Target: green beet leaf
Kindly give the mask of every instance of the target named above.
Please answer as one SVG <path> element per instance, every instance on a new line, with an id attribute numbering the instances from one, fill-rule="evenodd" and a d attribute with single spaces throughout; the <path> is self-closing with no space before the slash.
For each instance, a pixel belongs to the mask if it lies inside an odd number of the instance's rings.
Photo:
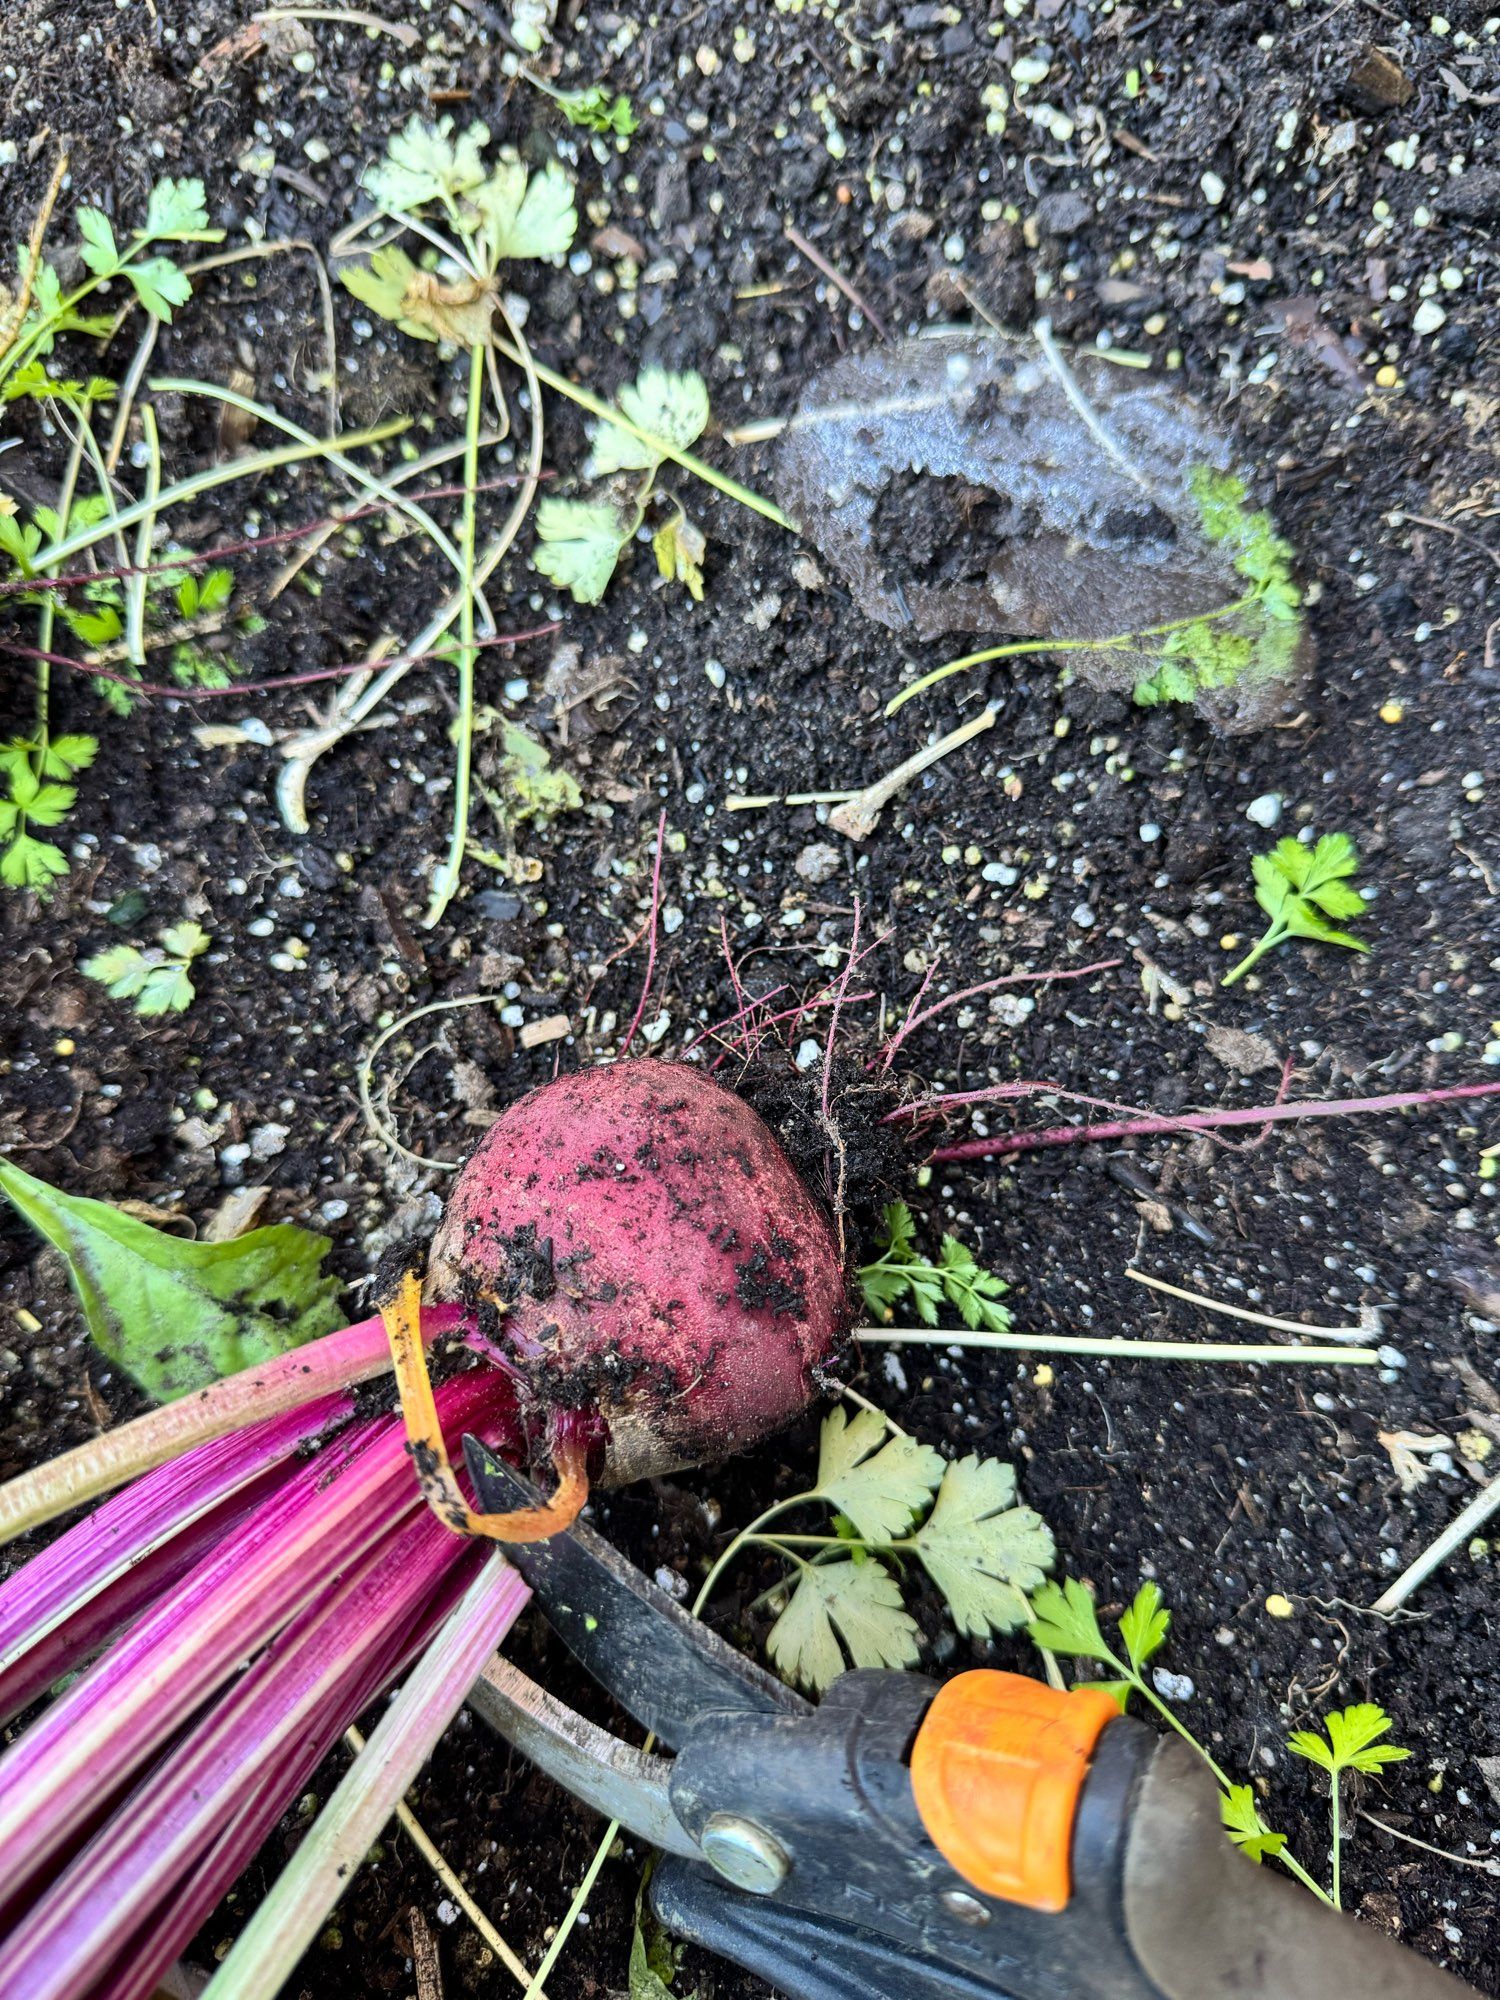
<path id="1" fill-rule="evenodd" d="M 227 1242 L 193 1242 L 176 1238 L 97 1200 L 69 1196 L 0 1159 L 0 1188 L 17 1210 L 63 1257 L 96 1346 L 149 1396 L 163 1403 L 288 1351 L 342 1324 L 338 1279 L 319 1273 L 330 1240 L 288 1222 L 261 1227 Z"/>

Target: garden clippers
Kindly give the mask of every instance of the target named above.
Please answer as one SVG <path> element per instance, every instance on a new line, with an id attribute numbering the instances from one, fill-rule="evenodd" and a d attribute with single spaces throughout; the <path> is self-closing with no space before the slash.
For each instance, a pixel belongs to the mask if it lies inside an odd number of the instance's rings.
<path id="1" fill-rule="evenodd" d="M 498 1656 L 472 1691 L 469 1703 L 505 1738 L 576 1797 L 664 1852 L 649 1887 L 653 1912 L 668 1930 L 738 1963 L 793 2000 L 1425 2000 L 1458 2000 L 1472 1989 L 1374 1929 L 1324 1906 L 1290 1880 L 1237 1854 L 1220 1830 L 1217 1786 L 1188 1746 L 1125 1716 L 1102 1689 L 1057 1690 L 1026 1677 L 987 1669 L 962 1673 L 941 1686 L 911 1672 L 849 1671 L 815 1707 L 720 1640 L 585 1526 L 508 1551 L 558 1633 L 591 1675 L 674 1756 L 630 1747 L 560 1703 Z M 525 1481 L 468 1437 L 466 1463 L 483 1508 L 500 1512 L 535 1500 Z"/>

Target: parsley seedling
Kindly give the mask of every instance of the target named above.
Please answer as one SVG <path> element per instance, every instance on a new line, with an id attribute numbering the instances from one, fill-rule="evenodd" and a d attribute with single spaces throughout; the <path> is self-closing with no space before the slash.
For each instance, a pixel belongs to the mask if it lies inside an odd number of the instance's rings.
<path id="1" fill-rule="evenodd" d="M 1270 920 L 1266 931 L 1247 955 L 1221 980 L 1224 987 L 1234 984 L 1266 954 L 1291 936 L 1338 945 L 1363 954 L 1371 947 L 1329 921 L 1363 916 L 1366 902 L 1350 881 L 1360 867 L 1356 847 L 1346 834 L 1338 833 L 1322 836 L 1311 850 L 1292 838 L 1282 838 L 1269 855 L 1257 855 L 1252 859 L 1257 901 Z"/>
<path id="2" fill-rule="evenodd" d="M 127 943 L 113 945 L 83 962 L 81 969 L 84 975 L 104 985 L 112 997 L 133 1000 L 136 1013 L 145 1017 L 185 1011 L 192 1003 L 196 991 L 188 971 L 193 961 L 209 949 L 212 939 L 195 921 L 184 921 L 159 932 L 159 946 L 143 948 Z"/>
<path id="3" fill-rule="evenodd" d="M 0 747 L 0 779 L 5 786 L 0 798 L 0 880 L 12 888 L 47 895 L 56 879 L 68 873 L 69 861 L 60 847 L 35 835 L 33 828 L 51 829 L 58 826 L 76 802 L 76 788 L 69 780 L 93 762 L 98 747 L 96 739 L 81 734 L 50 738 L 40 733 L 33 739 L 14 739 Z"/>
<path id="4" fill-rule="evenodd" d="M 1387 1765 L 1407 1759 L 1412 1754 L 1408 1749 L 1379 1741 L 1393 1726 L 1382 1707 L 1366 1701 L 1329 1714 L 1323 1718 L 1324 1736 L 1311 1731 L 1294 1731 L 1287 1739 L 1288 1750 L 1324 1770 L 1329 1776 L 1331 1827 L 1331 1901 L 1341 1908 L 1341 1775 L 1346 1769 L 1373 1776 Z"/>
<path id="5" fill-rule="evenodd" d="M 944 1235 L 937 1264 L 926 1262 L 915 1248 L 915 1223 L 908 1205 L 900 1201 L 887 1205 L 882 1216 L 881 1256 L 858 1269 L 857 1275 L 866 1304 L 874 1317 L 889 1323 L 897 1303 L 907 1298 L 923 1325 L 937 1326 L 940 1306 L 945 1302 L 957 1311 L 968 1329 L 1003 1333 L 1010 1331 L 1013 1317 L 1001 1301 L 1009 1288 L 1001 1278 L 980 1268 L 970 1251 L 953 1235 Z"/>

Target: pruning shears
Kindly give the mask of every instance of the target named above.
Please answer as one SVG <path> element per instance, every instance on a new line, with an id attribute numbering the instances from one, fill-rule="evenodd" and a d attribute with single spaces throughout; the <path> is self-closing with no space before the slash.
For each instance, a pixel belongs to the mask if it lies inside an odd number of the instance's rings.
<path id="1" fill-rule="evenodd" d="M 849 1671 L 816 1707 L 727 1645 L 585 1526 L 507 1551 L 555 1629 L 588 1672 L 673 1755 L 630 1747 L 555 1699 L 502 1658 L 493 1659 L 469 1697 L 478 1714 L 572 1795 L 664 1852 L 649 1887 L 654 1914 L 668 1930 L 732 1960 L 793 2000 L 1385 2000 L 1473 2000 L 1472 1989 L 1379 1932 L 1315 1901 L 1303 1888 L 1238 1854 L 1221 1831 L 1217 1788 L 1189 1747 L 1124 1715 L 1102 1689 L 1059 1691 L 1028 1677 L 981 1668 L 939 1684 L 911 1672 Z M 487 1512 L 535 1503 L 528 1484 L 471 1438 L 464 1439 L 469 1475 Z"/>

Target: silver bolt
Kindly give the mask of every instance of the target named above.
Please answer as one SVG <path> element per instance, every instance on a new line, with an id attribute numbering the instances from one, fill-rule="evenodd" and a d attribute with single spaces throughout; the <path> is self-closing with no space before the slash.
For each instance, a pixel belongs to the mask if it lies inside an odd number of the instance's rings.
<path id="1" fill-rule="evenodd" d="M 947 1913 L 961 1923 L 974 1928 L 986 1924 L 990 1921 L 991 1912 L 976 1897 L 962 1890 L 950 1890 L 942 1893 L 939 1900 Z"/>
<path id="2" fill-rule="evenodd" d="M 752 1821 L 732 1813 L 716 1812 L 707 1819 L 700 1842 L 703 1857 L 729 1882 L 750 1893 L 764 1895 L 776 1890 L 785 1879 L 791 1865 L 785 1852 L 772 1836 Z"/>

